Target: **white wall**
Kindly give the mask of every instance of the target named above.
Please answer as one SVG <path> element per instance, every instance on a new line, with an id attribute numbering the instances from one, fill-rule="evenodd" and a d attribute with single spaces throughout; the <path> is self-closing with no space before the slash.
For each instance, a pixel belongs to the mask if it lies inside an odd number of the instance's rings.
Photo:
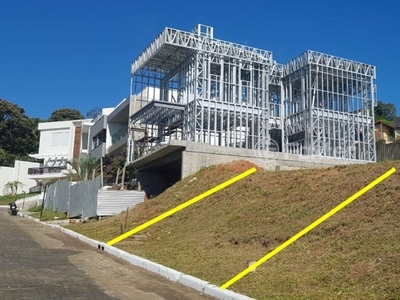
<path id="1" fill-rule="evenodd" d="M 16 160 L 14 166 L 14 181 L 19 181 L 23 183 L 24 184 L 23 188 L 18 190 L 19 194 L 22 191 L 29 192 L 29 188 L 36 186 L 37 184 L 35 180 L 28 178 L 28 168 L 36 168 L 40 166 L 40 163 L 23 161 Z"/>
<path id="2" fill-rule="evenodd" d="M 14 168 L 8 167 L 0 167 L 0 196 L 4 195 L 3 189 L 4 191 L 4 186 L 7 182 L 12 181 L 13 181 L 14 172 Z"/>
<path id="3" fill-rule="evenodd" d="M 108 108 L 102 108 L 102 115 L 109 115 L 115 108 L 116 107 L 112 107 Z"/>
<path id="4" fill-rule="evenodd" d="M 73 122 L 71 121 L 64 121 L 60 122 L 39 123 L 40 137 L 39 150 L 38 154 L 42 155 L 55 154 L 67 154 L 68 159 L 72 159 L 73 155 L 74 128 Z"/>
<path id="5" fill-rule="evenodd" d="M 3 190 L 4 192 L 4 186 L 7 182 L 14 181 L 18 181 L 23 183 L 23 187 L 18 189 L 18 193 L 22 193 L 24 191 L 29 193 L 29 188 L 33 187 L 37 185 L 36 181 L 28 178 L 28 168 L 33 168 L 41 166 L 39 163 L 22 161 L 16 160 L 14 164 L 14 168 L 8 167 L 0 167 L 0 195 L 4 195 Z"/>

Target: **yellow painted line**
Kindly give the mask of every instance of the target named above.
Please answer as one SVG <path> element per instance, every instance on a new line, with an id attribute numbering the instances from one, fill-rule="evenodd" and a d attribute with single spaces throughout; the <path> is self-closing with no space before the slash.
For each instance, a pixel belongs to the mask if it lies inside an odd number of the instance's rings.
<path id="1" fill-rule="evenodd" d="M 266 255 L 231 279 L 221 286 L 221 289 L 226 289 L 234 283 L 265 262 L 301 237 L 323 222 L 346 206 L 381 182 L 397 171 L 394 167 L 376 179 L 356 193 L 324 215 L 305 228 L 285 242 Z"/>
<path id="2" fill-rule="evenodd" d="M 254 167 L 240 174 L 205 192 L 189 200 L 184 203 L 179 205 L 172 209 L 133 229 L 107 242 L 108 245 L 113 245 L 134 234 L 162 220 L 183 209 L 205 198 L 206 197 L 211 195 L 224 188 L 248 176 L 256 171 L 256 167 Z"/>

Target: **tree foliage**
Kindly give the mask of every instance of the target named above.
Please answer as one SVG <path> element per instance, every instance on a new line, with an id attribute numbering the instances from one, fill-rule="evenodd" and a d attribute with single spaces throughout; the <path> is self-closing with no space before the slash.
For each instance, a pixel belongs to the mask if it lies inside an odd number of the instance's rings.
<path id="1" fill-rule="evenodd" d="M 84 119 L 84 117 L 79 110 L 75 109 L 67 108 L 60 108 L 62 109 L 58 109 L 52 112 L 48 120 L 50 122 L 58 121 L 62 121 L 75 120 Z"/>
<path id="2" fill-rule="evenodd" d="M 125 149 L 118 155 L 114 156 L 110 157 L 111 156 L 106 156 L 104 159 L 104 165 L 103 169 L 104 171 L 105 183 L 108 184 L 114 184 L 117 176 L 118 170 L 119 169 L 121 173 L 126 163 L 126 149 Z M 129 167 L 127 167 L 125 171 L 125 182 L 128 182 L 136 178 L 137 172 L 137 170 L 133 168 Z M 120 181 L 121 179 L 121 174 L 119 180 Z"/>
<path id="3" fill-rule="evenodd" d="M 9 182 L 5 183 L 3 193 L 7 195 L 17 195 L 18 193 L 18 188 L 25 186 L 22 182 L 16 181 L 11 181 Z"/>
<path id="4" fill-rule="evenodd" d="M 0 99 L 0 145 L 2 150 L 0 150 L 0 165 L 13 166 L 14 160 L 18 158 L 25 157 L 31 153 L 38 152 L 39 137 L 37 129 L 37 123 L 26 115 L 24 109 L 8 101 Z"/>
<path id="5" fill-rule="evenodd" d="M 394 118 L 397 116 L 397 111 L 395 105 L 392 103 L 384 103 L 380 101 L 378 101 L 378 103 L 374 111 L 376 121 L 377 120 L 385 120 L 391 122 L 389 123 L 393 123 Z"/>
<path id="6" fill-rule="evenodd" d="M 86 118 L 90 119 L 94 119 L 98 116 L 102 114 L 102 110 L 100 107 L 96 107 L 92 109 L 88 112 L 87 111 Z"/>
<path id="7" fill-rule="evenodd" d="M 92 175 L 94 171 L 96 177 L 98 175 L 100 170 L 100 166 L 96 159 L 93 158 L 89 156 L 84 156 L 86 157 L 81 157 L 68 162 L 68 164 L 73 168 L 70 170 L 68 170 L 67 178 L 71 181 L 79 181 L 83 180 L 92 179 Z"/>

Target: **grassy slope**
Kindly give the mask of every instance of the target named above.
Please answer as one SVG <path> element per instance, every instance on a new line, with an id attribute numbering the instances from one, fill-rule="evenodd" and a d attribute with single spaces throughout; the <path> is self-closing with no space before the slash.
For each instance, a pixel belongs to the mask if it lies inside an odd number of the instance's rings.
<path id="1" fill-rule="evenodd" d="M 130 238 L 115 245 L 125 250 L 219 285 L 224 283 L 246 267 L 248 261 L 257 260 L 392 167 L 396 167 L 399 171 L 331 218 L 265 263 L 252 273 L 233 284 L 229 289 L 260 299 L 400 299 L 400 162 L 335 167 L 327 169 L 272 172 L 259 171 L 245 179 L 160 222 L 144 231 L 149 237 L 143 241 Z M 129 212 L 128 228 L 132 228 L 224 181 L 251 167 L 250 163 L 243 162 L 232 165 L 227 165 L 206 169 L 178 183 L 156 198 L 147 201 Z M 89 223 L 73 225 L 72 229 L 104 242 L 119 235 L 121 223 L 125 222 L 125 213 L 117 217 Z"/>

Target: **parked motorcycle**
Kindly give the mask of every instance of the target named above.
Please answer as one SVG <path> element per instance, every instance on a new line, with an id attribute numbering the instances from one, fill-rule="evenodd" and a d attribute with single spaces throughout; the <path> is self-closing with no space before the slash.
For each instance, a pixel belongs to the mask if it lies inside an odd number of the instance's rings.
<path id="1" fill-rule="evenodd" d="M 19 209 L 16 204 L 17 203 L 11 202 L 13 203 L 9 203 L 9 207 L 8 210 L 9 214 L 13 215 L 17 215 L 17 214 L 19 210 Z"/>

